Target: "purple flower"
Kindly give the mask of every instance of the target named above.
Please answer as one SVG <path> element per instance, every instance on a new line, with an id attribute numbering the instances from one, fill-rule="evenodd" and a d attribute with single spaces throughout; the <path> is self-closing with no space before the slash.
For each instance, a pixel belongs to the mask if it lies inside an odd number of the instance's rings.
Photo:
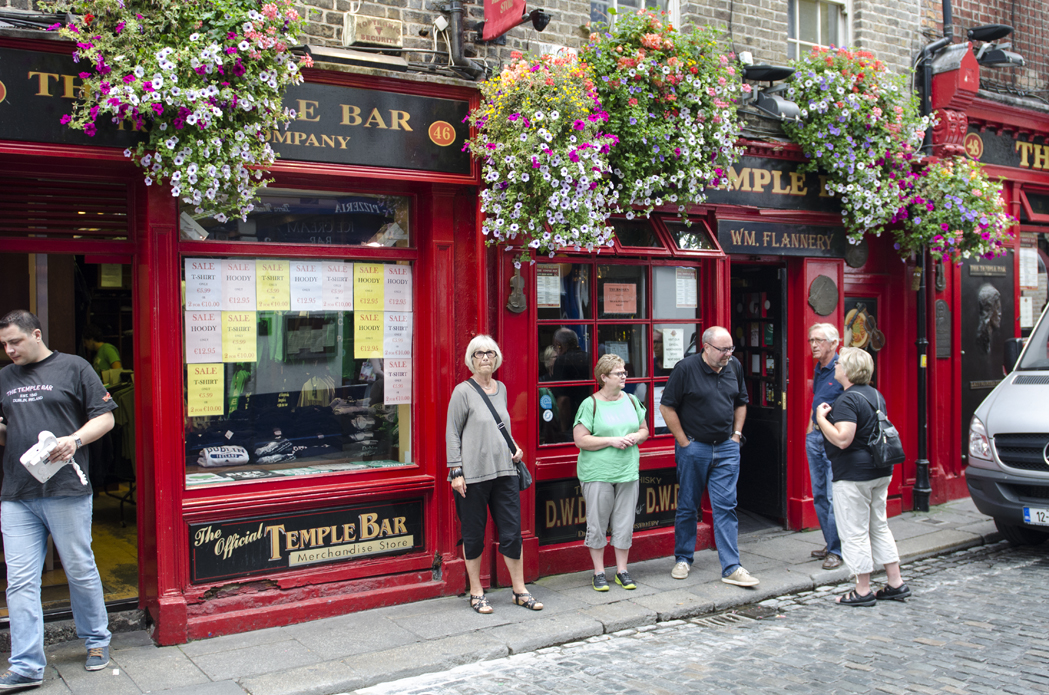
<path id="1" fill-rule="evenodd" d="M 124 82 L 128 84 L 132 83 L 136 81 L 136 79 L 134 75 L 125 75 L 123 78 L 123 82 Z"/>
<path id="2" fill-rule="evenodd" d="M 120 34 L 124 28 L 125 26 L 125 22 L 121 20 L 115 28 L 115 33 Z"/>
<path id="3" fill-rule="evenodd" d="M 515 122 L 520 119 L 520 114 L 518 113 L 514 113 L 509 116 L 508 115 L 508 120 L 512 122 Z"/>
<path id="4" fill-rule="evenodd" d="M 62 116 L 60 120 L 61 124 L 66 125 L 71 122 L 72 118 L 70 114 L 66 114 Z"/>
<path id="5" fill-rule="evenodd" d="M 578 131 L 585 130 L 586 124 L 582 119 L 576 119 L 573 124 L 573 128 Z"/>

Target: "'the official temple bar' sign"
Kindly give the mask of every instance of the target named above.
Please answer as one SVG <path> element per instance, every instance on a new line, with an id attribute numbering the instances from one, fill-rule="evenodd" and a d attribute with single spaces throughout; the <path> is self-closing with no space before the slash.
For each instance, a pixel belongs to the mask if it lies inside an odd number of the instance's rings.
<path id="1" fill-rule="evenodd" d="M 822 226 L 728 220 L 718 220 L 718 240 L 727 254 L 742 254 L 844 258 L 849 243 L 844 228 Z"/>
<path id="2" fill-rule="evenodd" d="M 189 534 L 193 583 L 200 583 L 247 576 L 255 574 L 351 561 L 365 557 L 387 556 L 407 553 L 423 548 L 422 501 L 367 505 L 190 525 Z"/>
<path id="3" fill-rule="evenodd" d="M 308 82 L 288 88 L 282 103 L 296 112 L 296 117 L 286 129 L 268 132 L 268 140 L 281 159 L 288 160 L 396 168 L 465 175 L 471 175 L 471 159 L 461 147 L 469 135 L 469 126 L 463 122 L 469 110 L 468 100 L 446 99 Z M 130 125 L 112 123 L 100 117 L 98 135 L 91 137 L 60 124 L 61 115 L 69 113 L 81 87 L 80 71 L 69 54 L 0 48 L 0 140 L 118 147 L 122 149 L 140 140 L 142 136 L 129 130 Z"/>

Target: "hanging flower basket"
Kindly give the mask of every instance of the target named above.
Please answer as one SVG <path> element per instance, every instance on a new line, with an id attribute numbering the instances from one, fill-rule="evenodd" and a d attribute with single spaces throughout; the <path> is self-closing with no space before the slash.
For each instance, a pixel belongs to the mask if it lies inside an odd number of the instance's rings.
<path id="1" fill-rule="evenodd" d="M 601 131 L 608 117 L 597 98 L 589 69 L 570 55 L 529 60 L 514 51 L 512 64 L 482 86 L 482 103 L 468 117 L 478 134 L 463 147 L 483 162 L 483 178 L 487 188 L 481 192 L 481 211 L 486 215 L 482 229 L 488 245 L 499 244 L 518 253 L 515 263 L 530 260 L 533 252 L 553 256 L 559 248 L 593 251 L 612 244 L 612 228 L 605 225 L 612 210 L 612 185 L 607 176 L 610 171 L 608 156 L 617 139 Z"/>
<path id="2" fill-rule="evenodd" d="M 897 212 L 892 220 L 899 223 L 894 232 L 897 249 L 903 254 L 919 253 L 924 246 L 934 259 L 960 261 L 971 258 L 990 258 L 1004 253 L 1016 219 L 1006 213 L 1000 182 L 989 179 L 980 164 L 960 156 L 934 162 L 919 172 L 914 181 L 912 194 L 906 205 Z"/>
<path id="3" fill-rule="evenodd" d="M 816 47 L 806 58 L 793 62 L 796 70 L 786 95 L 801 107 L 801 123 L 786 122 L 783 129 L 802 149 L 808 160 L 801 170 L 827 173 L 827 189 L 840 199 L 843 221 L 851 240 L 858 243 L 866 232 L 880 236 L 900 207 L 907 204 L 916 174 L 911 168 L 930 120 L 919 116 L 917 98 L 908 87 L 907 76 L 892 73 L 869 53 L 844 49 L 827 49 Z"/>
<path id="4" fill-rule="evenodd" d="M 128 124 L 148 135 L 144 142 L 124 152 L 144 170 L 146 184 L 167 179 L 173 195 L 224 222 L 228 216 L 246 217 L 259 188 L 266 185 L 265 170 L 276 158 L 267 140 L 268 133 L 289 121 L 294 115 L 280 104 L 286 85 L 302 82 L 298 59 L 288 52 L 305 25 L 288 0 L 278 0 L 263 4 L 249 0 L 59 0 L 49 6 L 54 11 L 68 11 L 77 16 L 70 24 L 50 27 L 77 44 L 73 57 L 80 64 L 84 93 L 62 122 L 93 137 L 100 118 Z M 302 64 L 313 65 L 307 56 Z"/>
<path id="5" fill-rule="evenodd" d="M 581 50 L 581 59 L 594 69 L 598 96 L 610 115 L 608 130 L 619 138 L 619 145 L 611 152 L 610 159 L 617 182 L 616 195 L 618 206 L 633 217 L 633 206 L 641 207 L 646 217 L 656 206 L 674 202 L 684 218 L 687 203 L 702 203 L 707 187 L 728 187 L 728 169 L 743 151 L 736 145 L 742 127 L 735 110 L 740 97 L 751 89 L 738 77 L 733 54 L 721 54 L 716 41 L 717 33 L 711 29 L 697 29 L 687 34 L 677 31 L 663 15 L 643 11 L 618 16 L 612 31 L 591 34 L 589 45 Z"/>

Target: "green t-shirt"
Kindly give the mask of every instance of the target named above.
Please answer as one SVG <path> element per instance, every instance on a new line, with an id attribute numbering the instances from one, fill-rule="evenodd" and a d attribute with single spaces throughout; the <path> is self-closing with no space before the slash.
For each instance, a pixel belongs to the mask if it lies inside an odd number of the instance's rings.
<path id="1" fill-rule="evenodd" d="M 102 343 L 96 353 L 94 357 L 92 365 L 95 371 L 100 375 L 111 368 L 112 363 L 121 362 L 121 357 L 116 347 L 108 343 Z"/>
<path id="2" fill-rule="evenodd" d="M 601 437 L 621 437 L 637 432 L 645 414 L 645 407 L 628 394 L 623 393 L 618 401 L 612 402 L 598 400 L 593 396 L 583 400 L 577 411 L 573 425 L 583 424 L 591 434 Z M 639 480 L 639 450 L 636 445 L 623 450 L 609 446 L 596 451 L 580 450 L 577 462 L 577 477 L 582 482 L 601 482 L 618 483 Z"/>

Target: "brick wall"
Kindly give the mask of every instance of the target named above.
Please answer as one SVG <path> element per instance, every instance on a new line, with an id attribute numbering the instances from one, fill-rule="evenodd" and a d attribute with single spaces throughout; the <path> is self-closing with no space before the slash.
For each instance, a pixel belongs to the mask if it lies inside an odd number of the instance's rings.
<path id="1" fill-rule="evenodd" d="M 758 62 L 784 64 L 787 59 L 787 4 L 785 0 L 682 0 L 680 15 L 685 29 L 694 24 L 718 26 L 724 33 L 725 43 L 740 51 L 750 51 Z M 897 71 L 909 69 L 910 60 L 922 43 L 919 20 L 920 0 L 853 0 L 852 14 L 849 18 L 852 47 L 871 51 Z M 544 32 L 536 32 L 529 23 L 510 31 L 505 46 L 472 43 L 472 31 L 467 34 L 466 48 L 467 56 L 495 67 L 507 61 L 511 50 L 536 51 L 553 44 L 578 48 L 585 42 L 589 24 L 589 0 L 545 0 L 531 3 L 528 7 L 541 7 L 554 17 Z M 384 0 L 380 2 L 363 2 L 359 14 L 397 19 L 404 21 L 404 40 L 406 49 L 433 50 L 433 20 L 438 14 L 430 2 L 422 0 Z M 307 17 L 310 42 L 341 46 L 343 15 L 349 8 L 349 0 L 307 0 L 297 8 Z M 477 0 L 464 3 L 464 18 L 468 29 L 483 19 L 483 4 Z M 408 57 L 413 62 L 427 62 L 436 59 L 431 54 L 415 53 Z M 438 50 L 445 50 L 443 39 L 438 45 Z"/>
<path id="2" fill-rule="evenodd" d="M 725 44 L 739 51 L 750 51 L 757 62 L 784 64 L 787 60 L 787 0 L 680 0 L 680 16 L 685 27 L 695 24 L 716 26 L 724 32 Z M 937 18 L 928 6 L 920 16 L 921 0 L 852 0 L 852 13 L 848 19 L 851 37 L 850 46 L 871 51 L 897 71 L 909 69 L 910 60 L 923 42 L 920 32 L 919 16 L 930 31 Z M 529 23 L 508 32 L 505 47 L 476 43 L 473 27 L 483 19 L 483 3 L 479 0 L 468 0 L 463 3 L 467 32 L 465 47 L 467 56 L 494 69 L 509 60 L 510 51 L 532 52 L 553 46 L 581 47 L 589 32 L 589 0 L 532 0 L 528 8 L 541 7 L 554 17 L 545 31 L 539 34 Z M 422 52 L 434 50 L 433 20 L 440 14 L 434 7 L 434 0 L 363 0 L 358 14 L 404 21 L 404 43 L 411 63 L 446 62 L 447 56 Z M 307 42 L 341 47 L 344 16 L 351 8 L 350 0 L 304 0 L 295 7 L 307 20 Z M 1037 25 L 1044 28 L 1046 11 L 1041 5 L 1044 0 L 1018 0 L 1017 4 L 1031 7 L 1041 18 Z M 0 0 L 0 8 L 28 9 L 34 0 Z M 1044 57 L 1048 43 L 1043 31 L 1039 42 L 1033 35 L 1026 39 L 1033 53 L 1036 44 Z M 989 7 L 1008 6 L 1010 0 L 986 0 Z M 961 3 L 977 9 L 985 0 L 971 0 Z M 445 51 L 447 47 L 441 39 L 436 50 Z"/>
<path id="3" fill-rule="evenodd" d="M 1031 93 L 1044 99 L 1049 98 L 1049 4 L 1044 0 L 953 0 L 952 7 L 955 40 L 965 40 L 967 30 L 976 26 L 988 24 L 1006 24 L 1014 27 L 1014 34 L 1005 41 L 1011 40 L 1013 44 L 1012 50 L 1024 56 L 1027 65 L 1023 68 L 989 68 L 981 70 L 981 77 L 985 84 L 989 82 L 1006 85 L 1016 90 Z M 942 2 L 926 1 L 923 7 L 923 26 L 933 38 L 942 36 Z"/>

